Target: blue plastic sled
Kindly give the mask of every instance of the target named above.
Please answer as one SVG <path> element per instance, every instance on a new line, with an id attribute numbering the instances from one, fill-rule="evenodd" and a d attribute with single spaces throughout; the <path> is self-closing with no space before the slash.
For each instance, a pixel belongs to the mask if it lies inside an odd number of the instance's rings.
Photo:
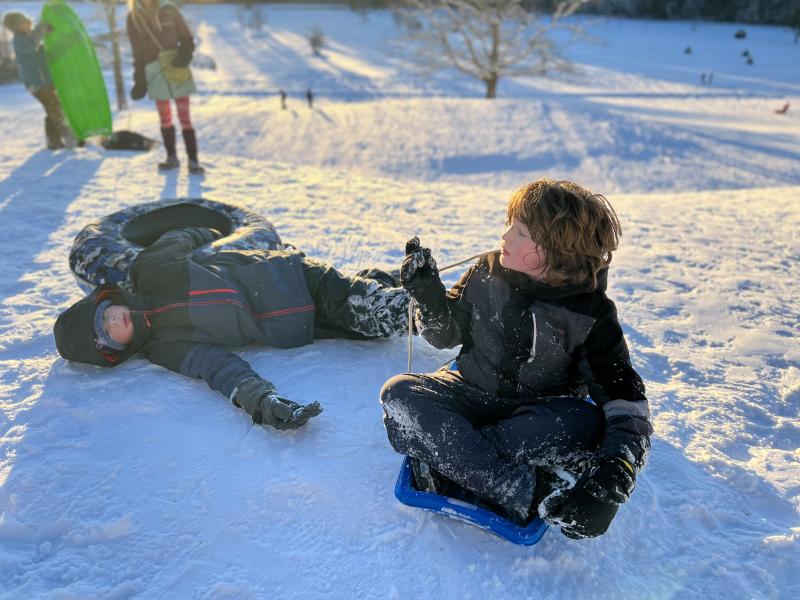
<path id="1" fill-rule="evenodd" d="M 411 459 L 406 456 L 400 471 L 395 488 L 395 496 L 401 503 L 462 520 L 488 531 L 515 544 L 531 546 L 537 543 L 549 527 L 541 518 L 535 518 L 527 526 L 523 527 L 487 509 L 479 507 L 457 497 L 449 497 L 417 490 L 413 484 Z"/>

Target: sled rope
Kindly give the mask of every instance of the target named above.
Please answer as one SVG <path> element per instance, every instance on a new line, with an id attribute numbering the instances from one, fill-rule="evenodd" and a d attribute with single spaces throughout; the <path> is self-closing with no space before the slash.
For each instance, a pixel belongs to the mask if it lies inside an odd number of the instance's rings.
<path id="1" fill-rule="evenodd" d="M 407 372 L 412 372 L 413 341 L 413 335 L 414 313 L 416 306 L 416 300 L 412 297 L 409 302 L 408 309 L 408 323 L 407 346 Z M 474 255 L 458 262 L 450 264 L 439 269 L 440 273 L 464 264 L 476 259 L 498 251 L 495 249 Z"/>

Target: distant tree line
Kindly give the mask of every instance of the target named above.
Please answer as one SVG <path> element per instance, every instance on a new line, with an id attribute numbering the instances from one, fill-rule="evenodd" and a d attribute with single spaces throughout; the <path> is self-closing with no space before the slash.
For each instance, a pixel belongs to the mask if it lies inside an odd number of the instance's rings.
<path id="1" fill-rule="evenodd" d="M 689 19 L 753 23 L 793 25 L 796 19 L 800 18 L 800 0 L 594 0 L 580 10 L 584 13 L 639 18 L 670 19 Z M 224 2 L 239 4 L 332 4 L 345 5 L 355 10 L 364 11 L 407 6 L 412 3 L 405 0 L 216 0 Z M 528 0 L 522 3 L 537 12 L 553 12 L 560 0 Z M 193 0 L 183 0 L 189 3 Z"/>
<path id="2" fill-rule="evenodd" d="M 792 24 L 792 19 L 798 11 L 798 0 L 595 0 L 583 11 L 597 14 L 658 19 L 688 19 L 771 24 Z"/>

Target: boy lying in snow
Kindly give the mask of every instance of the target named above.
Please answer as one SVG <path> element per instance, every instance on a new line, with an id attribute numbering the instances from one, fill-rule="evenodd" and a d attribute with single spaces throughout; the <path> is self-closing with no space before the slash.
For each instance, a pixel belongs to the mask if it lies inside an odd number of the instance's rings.
<path id="1" fill-rule="evenodd" d="M 217 251 L 195 254 L 194 250 L 222 236 L 219 232 L 201 227 L 168 231 L 139 255 L 132 268 L 133 294 L 106 284 L 59 315 L 54 328 L 57 349 L 62 358 L 111 368 L 140 351 L 152 362 L 192 378 L 201 378 L 247 412 L 255 422 L 279 429 L 297 429 L 322 411 L 317 402 L 304 406 L 281 397 L 274 386 L 254 372 L 248 363 L 226 349 L 260 342 L 279 348 L 290 348 L 312 343 L 315 337 L 383 338 L 402 334 L 407 328 L 408 295 L 401 287 L 392 287 L 392 276 L 373 269 L 371 277 L 346 277 L 331 268 L 296 251 Z"/>
<path id="2" fill-rule="evenodd" d="M 414 458 L 415 479 L 419 488 L 437 492 L 449 479 L 524 524 L 538 514 L 571 537 L 595 537 L 606 531 L 620 504 L 628 499 L 649 452 L 651 428 L 644 384 L 632 367 L 613 303 L 605 294 L 609 263 L 621 232 L 616 215 L 606 199 L 568 181 L 539 180 L 517 191 L 510 200 L 500 251 L 479 259 L 447 294 L 439 277 L 435 261 L 416 237 L 407 244 L 401 282 L 417 302 L 416 323 L 421 335 L 438 349 L 462 345 L 456 371 L 445 369 L 430 374 L 401 374 L 389 380 L 381 392 L 386 430 L 393 449 Z M 595 404 L 586 401 L 587 390 Z"/>

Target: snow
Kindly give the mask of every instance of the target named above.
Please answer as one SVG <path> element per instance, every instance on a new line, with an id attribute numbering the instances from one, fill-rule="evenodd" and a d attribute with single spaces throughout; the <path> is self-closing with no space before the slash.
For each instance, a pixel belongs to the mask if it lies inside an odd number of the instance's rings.
<path id="1" fill-rule="evenodd" d="M 261 33 L 241 27 L 238 6 L 198 5 L 184 9 L 217 71 L 195 70 L 201 92 L 191 101 L 207 178 L 155 174 L 157 154 L 107 153 L 94 144 L 76 151 L 44 151 L 41 110 L 18 83 L 0 89 L 0 339 L 0 596 L 4 598 L 616 598 L 795 598 L 800 596 L 800 226 L 800 47 L 785 28 L 747 26 L 747 40 L 733 39 L 737 24 L 586 19 L 587 28 L 605 44 L 580 43 L 567 52 L 581 67 L 576 75 L 501 82 L 498 101 L 486 102 L 481 86 L 452 72 L 425 78 L 416 71 L 387 11 L 361 16 L 342 8 L 267 6 Z M 263 430 L 202 383 L 179 377 L 138 358 L 109 371 L 65 362 L 56 355 L 51 328 L 57 313 L 81 296 L 65 258 L 81 226 L 119 208 L 153 199 L 189 195 L 236 203 L 268 215 L 286 241 L 349 272 L 368 266 L 398 267 L 406 238 L 419 234 L 442 266 L 496 246 L 510 192 L 537 176 L 571 178 L 609 196 L 623 223 L 622 247 L 614 256 L 609 293 L 617 305 L 635 365 L 647 383 L 655 429 L 652 455 L 636 491 L 603 538 L 573 542 L 551 529 L 533 549 L 514 546 L 466 524 L 399 505 L 392 494 L 401 459 L 387 443 L 377 397 L 383 382 L 406 367 L 405 339 L 370 343 L 329 340 L 291 350 L 244 348 L 240 353 L 290 399 L 321 402 L 326 411 L 295 434 Z M 156 113 L 147 101 L 115 116 L 116 126 L 159 137 Z M 453 356 L 416 340 L 415 369 L 434 369 Z M 316 23 L 330 40 L 322 58 L 312 58 L 305 36 Z M 3 2 L 37 15 L 41 2 Z M 309 85 L 317 94 L 314 111 L 303 104 Z M 289 92 L 289 110 L 279 109 L 278 89 Z M 714 72 L 714 85 L 699 85 L 702 72 Z M 739 55 L 746 47 L 756 59 L 750 66 Z M 785 115 L 774 114 L 787 100 L 792 106 Z M 82 16 L 94 9 L 75 4 Z"/>

